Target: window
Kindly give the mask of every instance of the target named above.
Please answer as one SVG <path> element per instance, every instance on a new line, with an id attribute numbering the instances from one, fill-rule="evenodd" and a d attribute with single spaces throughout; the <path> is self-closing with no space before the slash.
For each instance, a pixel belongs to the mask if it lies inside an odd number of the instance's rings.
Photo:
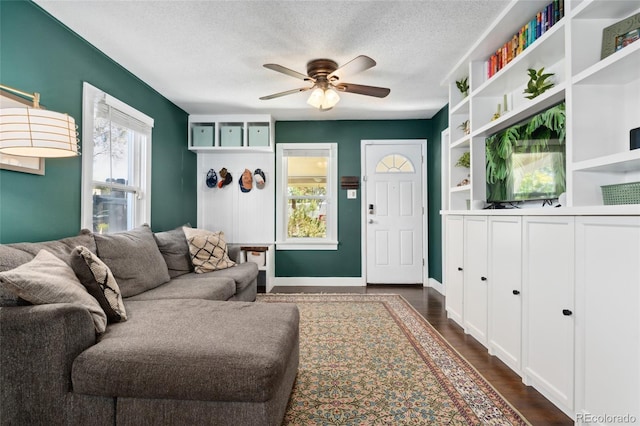
<path id="1" fill-rule="evenodd" d="M 83 88 L 83 149 L 82 202 L 82 227 L 90 229 L 97 233 L 109 233 L 127 230 L 150 222 L 151 146 L 151 133 L 154 122 L 151 118 L 85 82 Z"/>
<path id="2" fill-rule="evenodd" d="M 276 241 L 277 249 L 296 249 L 337 250 L 337 144 L 301 144 L 277 144 L 277 167 L 280 178 L 276 191 L 277 204 Z"/>

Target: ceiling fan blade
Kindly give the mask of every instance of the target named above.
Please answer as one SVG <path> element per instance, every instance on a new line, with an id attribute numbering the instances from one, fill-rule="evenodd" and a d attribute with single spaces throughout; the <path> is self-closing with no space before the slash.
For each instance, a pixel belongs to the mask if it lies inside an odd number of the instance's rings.
<path id="1" fill-rule="evenodd" d="M 390 93 L 390 89 L 381 87 L 362 85 L 347 83 L 341 83 L 333 86 L 342 92 L 346 92 L 382 98 L 386 97 Z"/>
<path id="2" fill-rule="evenodd" d="M 268 100 L 288 95 L 296 93 L 301 92 L 307 91 L 311 89 L 311 87 L 307 87 L 303 88 L 299 88 L 277 93 L 271 95 L 265 96 L 258 98 L 261 100 Z"/>
<path id="3" fill-rule="evenodd" d="M 331 73 L 328 77 L 330 81 L 337 78 L 338 80 L 342 79 L 346 75 L 353 75 L 371 68 L 375 66 L 376 62 L 369 57 L 364 55 L 360 55 L 349 62 L 343 65 Z"/>
<path id="4" fill-rule="evenodd" d="M 306 75 L 290 69 L 277 64 L 263 64 L 264 67 L 287 75 L 307 81 L 314 81 L 310 77 Z"/>

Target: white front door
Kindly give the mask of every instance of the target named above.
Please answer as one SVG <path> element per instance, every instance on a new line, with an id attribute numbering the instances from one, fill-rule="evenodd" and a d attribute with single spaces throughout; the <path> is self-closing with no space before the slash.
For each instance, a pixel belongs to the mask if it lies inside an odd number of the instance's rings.
<path id="1" fill-rule="evenodd" d="M 379 143 L 369 144 L 365 140 L 364 145 L 365 180 L 364 203 L 365 210 L 366 283 L 409 284 L 423 283 L 423 234 L 424 219 L 423 196 L 423 178 L 422 165 L 424 141 L 398 141 L 394 143 L 383 144 Z"/>

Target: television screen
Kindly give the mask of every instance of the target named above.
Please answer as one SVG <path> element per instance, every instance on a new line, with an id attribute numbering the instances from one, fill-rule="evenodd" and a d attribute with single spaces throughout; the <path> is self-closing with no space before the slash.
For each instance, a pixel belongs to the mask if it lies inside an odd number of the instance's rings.
<path id="1" fill-rule="evenodd" d="M 487 201 L 495 203 L 535 200 L 548 200 L 556 198 L 565 191 L 566 184 L 565 147 L 565 116 L 564 103 L 561 103 L 487 138 L 486 145 Z"/>

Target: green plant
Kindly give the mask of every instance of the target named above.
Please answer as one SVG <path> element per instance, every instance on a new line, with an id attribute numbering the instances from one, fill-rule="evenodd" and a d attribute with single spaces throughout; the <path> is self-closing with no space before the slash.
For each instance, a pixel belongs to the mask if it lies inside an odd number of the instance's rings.
<path id="1" fill-rule="evenodd" d="M 466 77 L 464 78 L 456 81 L 456 85 L 458 89 L 464 97 L 468 96 L 468 91 L 469 87 L 468 82 L 468 78 Z"/>
<path id="2" fill-rule="evenodd" d="M 540 152 L 547 147 L 550 139 L 557 139 L 559 144 L 564 144 L 566 139 L 565 124 L 566 119 L 565 112 L 565 104 L 561 103 L 534 116 L 527 123 L 515 125 L 487 138 L 485 151 L 486 159 L 487 197 L 491 196 L 495 199 L 507 199 L 507 189 L 509 185 L 509 162 L 512 157 L 513 152 Z M 563 155 L 561 160 L 554 164 L 553 172 L 562 177 L 558 180 L 565 182 L 565 160 Z"/>
<path id="3" fill-rule="evenodd" d="M 465 136 L 466 135 L 470 133 L 470 121 L 468 120 L 463 121 L 458 127 L 460 129 L 464 132 Z"/>
<path id="4" fill-rule="evenodd" d="M 467 151 L 460 156 L 455 165 L 455 167 L 461 167 L 470 168 L 470 153 L 471 152 Z"/>
<path id="5" fill-rule="evenodd" d="M 528 69 L 528 73 L 530 78 L 526 88 L 523 93 L 529 95 L 524 97 L 528 99 L 532 99 L 538 96 L 543 93 L 550 88 L 555 85 L 551 82 L 546 80 L 555 74 L 551 73 L 544 73 L 544 66 L 541 69 L 537 71 L 534 69 Z"/>

